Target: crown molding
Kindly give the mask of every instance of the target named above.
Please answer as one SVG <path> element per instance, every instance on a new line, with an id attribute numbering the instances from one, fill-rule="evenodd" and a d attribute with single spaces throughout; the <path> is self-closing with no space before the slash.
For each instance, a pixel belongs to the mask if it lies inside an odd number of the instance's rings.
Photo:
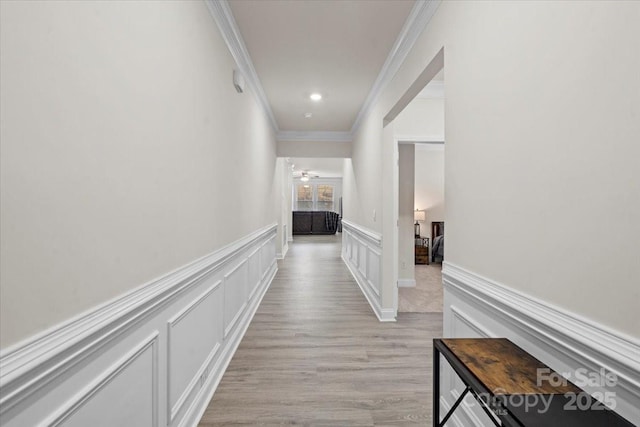
<path id="1" fill-rule="evenodd" d="M 427 25 L 441 3 L 441 0 L 417 0 L 390 52 L 354 122 L 350 132 L 330 131 L 280 131 L 268 99 L 254 67 L 251 59 L 227 0 L 205 0 L 208 10 L 216 23 L 227 46 L 233 58 L 248 84 L 253 90 L 266 114 L 269 119 L 279 141 L 329 141 L 350 142 L 358 129 L 363 118 L 367 115 L 382 91 L 397 72 L 416 41 Z"/>
<path id="2" fill-rule="evenodd" d="M 401 66 L 413 46 L 420 35 L 424 30 L 435 13 L 442 0 L 417 0 L 402 29 L 369 93 L 354 122 L 351 130 L 351 134 L 355 134 L 359 128 L 362 120 L 369 112 L 383 90 L 395 75 Z"/>
<path id="3" fill-rule="evenodd" d="M 275 138 L 279 141 L 310 141 L 333 142 L 352 142 L 352 133 L 345 131 L 278 131 Z"/>
<path id="4" fill-rule="evenodd" d="M 246 81 L 256 95 L 258 100 L 270 121 L 274 130 L 278 132 L 279 128 L 268 99 L 254 67 L 251 59 L 227 0 L 205 0 L 208 10 L 216 23 L 227 46 L 230 52 Z"/>

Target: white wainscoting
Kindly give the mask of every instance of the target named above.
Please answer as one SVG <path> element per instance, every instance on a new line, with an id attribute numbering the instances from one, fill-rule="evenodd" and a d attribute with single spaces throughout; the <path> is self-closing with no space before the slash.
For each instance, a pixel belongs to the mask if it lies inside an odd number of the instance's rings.
<path id="1" fill-rule="evenodd" d="M 382 240 L 380 235 L 348 221 L 342 220 L 342 258 L 380 321 L 395 321 L 395 309 L 383 309 L 381 302 L 381 279 L 382 275 L 381 268 Z"/>
<path id="2" fill-rule="evenodd" d="M 277 271 L 276 254 L 276 225 L 271 225 L 165 276 L 3 352 L 0 356 L 0 424 L 5 427 L 32 426 L 137 426 L 195 426 L 202 415 L 257 308 Z"/>
<path id="3" fill-rule="evenodd" d="M 276 256 L 278 260 L 282 260 L 285 258 L 289 248 L 288 241 L 289 243 L 288 237 L 287 239 L 288 227 L 285 223 L 282 227 L 282 233 L 281 237 L 282 241 L 281 246 L 278 252 L 277 250 Z"/>
<path id="4" fill-rule="evenodd" d="M 633 339 L 564 311 L 475 274 L 445 261 L 443 272 L 444 294 L 444 337 L 504 337 L 508 338 L 559 373 L 574 372 L 579 368 L 598 373 L 602 367 L 618 376 L 617 386 L 609 389 L 594 387 L 581 387 L 590 392 L 615 392 L 616 411 L 633 423 L 640 425 L 640 343 Z M 477 426 L 494 426 L 485 413 L 478 407 L 472 397 L 468 397 L 452 418 L 452 423 L 460 427 Z M 455 401 L 464 388 L 444 359 L 441 363 L 441 411 L 446 411 Z"/>

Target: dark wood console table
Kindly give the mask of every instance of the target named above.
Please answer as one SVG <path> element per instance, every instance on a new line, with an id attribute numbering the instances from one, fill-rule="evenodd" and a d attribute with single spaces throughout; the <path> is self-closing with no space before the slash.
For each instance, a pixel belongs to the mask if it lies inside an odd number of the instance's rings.
<path id="1" fill-rule="evenodd" d="M 481 338 L 477 339 L 434 339 L 433 366 L 434 370 L 433 415 L 433 427 L 443 427 L 460 404 L 467 393 L 471 393 L 496 426 L 541 427 L 559 426 L 564 427 L 633 427 L 634 425 L 624 419 L 569 381 L 558 385 L 559 381 L 538 381 L 538 370 L 542 369 L 549 375 L 557 375 L 554 371 L 507 339 L 503 338 Z M 466 388 L 442 420 L 440 420 L 440 354 L 444 357 L 464 383 Z"/>

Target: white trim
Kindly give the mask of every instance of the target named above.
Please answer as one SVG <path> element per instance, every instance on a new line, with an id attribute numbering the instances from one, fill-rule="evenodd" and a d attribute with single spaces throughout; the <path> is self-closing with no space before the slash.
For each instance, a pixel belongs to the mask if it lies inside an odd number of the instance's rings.
<path id="1" fill-rule="evenodd" d="M 398 135 L 394 137 L 398 144 L 423 144 L 444 145 L 445 141 L 443 135 L 431 135 L 427 136 L 421 135 Z"/>
<path id="2" fill-rule="evenodd" d="M 245 309 L 247 305 L 247 301 L 245 301 L 234 316 L 229 322 L 224 329 L 224 333 L 223 337 L 226 339 L 228 335 L 235 326 L 237 322 L 243 314 Z M 248 258 L 241 262 L 235 267 L 225 274 L 223 279 L 225 292 L 226 292 L 228 285 L 229 278 L 233 275 L 244 266 L 248 266 L 247 262 Z"/>
<path id="3" fill-rule="evenodd" d="M 343 255 L 342 259 L 349 271 L 361 290 L 368 302 L 372 308 L 374 313 L 380 322 L 396 322 L 396 314 L 395 310 L 391 309 L 382 309 L 379 303 L 375 297 L 370 294 L 369 287 L 365 286 L 361 278 L 361 275 L 355 272 L 352 266 L 346 259 Z"/>
<path id="4" fill-rule="evenodd" d="M 167 416 L 170 423 L 174 421 L 189 396 L 195 388 L 198 381 L 203 373 L 208 367 L 220 348 L 220 342 L 218 342 L 210 352 L 202 366 L 198 370 L 173 406 L 171 406 L 170 392 L 171 388 L 171 376 L 167 375 L 167 391 L 166 395 L 167 403 Z M 169 371 L 171 364 L 172 333 L 175 326 L 190 312 L 199 305 L 220 286 L 224 281 L 218 280 L 199 296 L 167 321 L 167 353 L 166 357 L 167 363 L 167 371 Z"/>
<path id="5" fill-rule="evenodd" d="M 204 384 L 195 397 L 178 427 L 193 426 L 197 426 L 214 394 L 227 368 L 243 338 L 264 296 L 272 283 L 277 271 L 277 263 L 275 259 L 267 273 L 263 278 L 262 289 L 258 298 L 255 299 L 249 304 L 247 313 L 244 317 L 239 326 L 229 338 L 229 344 L 225 344 L 225 349 L 217 361 L 214 369 L 216 374 L 209 376 Z"/>
<path id="6" fill-rule="evenodd" d="M 397 315 L 397 311 L 398 310 L 389 308 L 387 309 L 383 309 L 382 308 L 381 313 L 379 318 L 381 322 L 395 322 L 396 320 Z"/>
<path id="7" fill-rule="evenodd" d="M 276 236 L 274 235 L 269 239 L 263 242 L 260 246 L 260 250 L 263 251 L 265 246 L 271 242 L 273 240 L 275 246 L 275 242 Z M 270 272 L 270 270 L 266 270 L 262 273 L 261 280 L 263 280 Z M 261 253 L 260 257 L 261 269 L 262 267 L 262 253 Z M 278 261 L 274 260 L 274 264 L 275 262 L 277 268 L 277 262 Z"/>
<path id="8" fill-rule="evenodd" d="M 478 298 L 491 305 L 499 312 L 506 315 L 513 320 L 524 324 L 528 329 L 532 329 L 552 340 L 569 351 L 575 351 L 583 354 L 597 352 L 611 364 L 619 368 L 621 374 L 629 378 L 640 395 L 640 381 L 638 377 L 640 370 L 640 344 L 637 340 L 577 315 L 569 312 L 485 278 L 446 261 L 443 270 L 443 281 L 444 285 Z"/>
<path id="9" fill-rule="evenodd" d="M 320 142 L 351 142 L 353 137 L 352 133 L 348 131 L 278 131 L 276 135 L 276 141 L 298 141 L 305 142 L 303 141 Z"/>
<path id="10" fill-rule="evenodd" d="M 358 225 L 348 220 L 342 219 L 343 226 L 345 225 L 361 237 L 366 239 L 373 243 L 379 247 L 382 245 L 382 236 L 381 234 Z"/>
<path id="11" fill-rule="evenodd" d="M 381 304 L 382 283 L 381 248 L 381 236 L 376 233 L 348 221 L 342 221 L 343 229 L 342 235 L 343 245 L 341 257 L 356 282 L 370 305 L 377 318 L 382 322 L 391 322 L 396 320 L 397 308 L 383 308 Z"/>
<path id="12" fill-rule="evenodd" d="M 247 258 L 247 262 L 249 263 L 249 268 L 251 265 L 251 260 L 256 256 L 259 273 L 258 274 L 258 279 L 256 283 L 248 282 L 247 281 L 248 285 L 252 287 L 252 289 L 250 289 L 248 298 L 249 300 L 253 299 L 254 294 L 258 290 L 259 286 L 264 278 L 265 274 L 260 275 L 260 270 L 262 269 L 261 262 L 261 252 L 263 245 L 258 247 L 253 251 L 250 254 Z M 248 279 L 249 280 L 253 279 L 250 276 Z"/>
<path id="13" fill-rule="evenodd" d="M 408 287 L 406 288 L 416 287 L 416 280 L 414 279 L 398 279 L 397 284 L 398 287 Z"/>
<path id="14" fill-rule="evenodd" d="M 359 128 L 362 120 L 369 112 L 384 89 L 398 71 L 413 46 L 420 35 L 425 29 L 441 3 L 441 0 L 417 0 L 387 58 L 366 99 L 356 117 L 351 129 L 351 133 L 355 134 Z"/>
<path id="15" fill-rule="evenodd" d="M 76 413 L 100 391 L 115 379 L 132 363 L 143 353 L 151 347 L 153 354 L 152 379 L 152 388 L 151 392 L 153 396 L 152 400 L 153 404 L 152 412 L 153 426 L 158 426 L 158 400 L 157 392 L 158 376 L 157 357 L 158 331 L 155 331 L 121 359 L 112 366 L 103 374 L 83 389 L 60 409 L 51 415 L 47 421 L 41 423 L 42 426 L 55 427 L 60 425 L 66 421 Z"/>
<path id="16" fill-rule="evenodd" d="M 382 321 L 380 304 L 378 303 L 377 299 L 372 296 L 370 296 L 370 292 L 367 287 L 363 284 L 359 274 L 355 272 L 350 262 L 342 255 L 342 259 L 352 276 L 360 288 L 365 297 L 372 308 L 374 313 L 379 320 Z"/>
<path id="17" fill-rule="evenodd" d="M 449 309 L 456 319 L 461 322 L 465 324 L 476 333 L 479 337 L 488 338 L 492 337 L 496 337 L 497 335 L 488 330 L 486 327 L 481 325 L 478 321 L 474 319 L 468 314 L 463 310 L 453 304 L 449 306 Z"/>
<path id="18" fill-rule="evenodd" d="M 350 131 L 280 131 L 271 106 L 256 71 L 232 12 L 227 0 L 204 0 L 211 15 L 215 21 L 230 52 L 245 79 L 256 95 L 275 132 L 279 141 L 336 141 L 349 142 L 358 130 L 363 119 L 369 112 L 381 93 L 397 72 L 420 35 L 424 30 L 440 4 L 442 0 L 417 0 L 397 38 L 352 125 Z"/>
<path id="19" fill-rule="evenodd" d="M 117 298 L 112 300 L 7 349 L 0 356 L 0 416 L 25 399 L 63 375 L 84 360 L 96 354 L 108 344 L 140 324 L 196 285 L 200 283 L 204 277 L 225 265 L 260 240 L 275 233 L 276 224 L 272 224 L 164 276 L 141 286 Z"/>
<path id="20" fill-rule="evenodd" d="M 276 256 L 278 260 L 282 260 L 285 259 L 286 255 L 288 252 L 289 248 L 288 241 L 287 242 L 283 247 L 282 252 L 277 252 Z"/>
<path id="21" fill-rule="evenodd" d="M 257 96 L 259 102 L 270 121 L 274 131 L 278 132 L 279 128 L 270 104 L 256 71 L 232 12 L 227 0 L 204 0 L 207 6 L 211 15 L 215 21 L 228 48 L 240 71 L 248 84 Z"/>
<path id="22" fill-rule="evenodd" d="M 640 343 L 635 339 L 543 301 L 512 289 L 446 261 L 443 267 L 443 281 L 445 292 L 445 324 L 450 326 L 457 320 L 472 319 L 473 330 L 483 335 L 496 333 L 516 339 L 516 343 L 547 358 L 542 362 L 571 369 L 586 368 L 594 372 L 602 368 L 615 374 L 618 380 L 615 389 L 617 397 L 617 408 L 624 417 L 638 417 L 631 408 L 638 408 L 640 404 Z M 465 315 L 460 306 L 475 313 L 473 318 Z M 456 335 L 455 330 L 445 327 L 445 335 Z"/>

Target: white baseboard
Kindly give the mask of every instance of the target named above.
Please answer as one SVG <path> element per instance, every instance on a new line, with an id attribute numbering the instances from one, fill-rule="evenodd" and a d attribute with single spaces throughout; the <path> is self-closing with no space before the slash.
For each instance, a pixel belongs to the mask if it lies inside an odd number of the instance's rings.
<path id="1" fill-rule="evenodd" d="M 287 253 L 289 249 L 289 247 L 288 242 L 287 245 L 286 243 L 282 249 L 282 252 L 278 252 L 276 255 L 277 259 L 279 260 L 283 260 L 286 256 Z"/>
<path id="2" fill-rule="evenodd" d="M 400 287 L 416 287 L 416 280 L 414 279 L 398 279 L 397 286 Z"/>
<path id="3" fill-rule="evenodd" d="M 220 357 L 219 366 L 216 371 L 216 375 L 211 376 L 201 391 L 200 395 L 194 400 L 192 405 L 180 426 L 196 426 L 202 417 L 222 378 L 255 314 L 264 296 L 277 272 L 276 262 L 274 263 L 270 272 L 267 277 L 266 286 L 263 286 L 260 295 L 252 303 L 248 310 L 248 315 L 243 318 L 240 326 L 231 338 L 227 352 Z"/>
<path id="4" fill-rule="evenodd" d="M 396 308 L 382 307 L 381 300 L 381 257 L 382 249 L 380 236 L 372 231 L 367 230 L 348 221 L 343 220 L 342 245 L 342 259 L 354 278 L 378 319 L 382 322 L 395 321 L 397 314 Z"/>
<path id="5" fill-rule="evenodd" d="M 574 372 L 578 369 L 585 369 L 589 372 L 598 372 L 602 367 L 618 377 L 617 385 L 609 388 L 583 387 L 588 392 L 615 392 L 616 407 L 615 411 L 635 424 L 640 424 L 640 344 L 634 339 L 521 293 L 445 261 L 443 270 L 444 298 L 444 336 L 449 337 L 506 337 L 558 372 Z M 443 389 L 460 390 L 460 384 L 451 372 L 443 377 Z M 472 412 L 487 425 L 492 425 L 483 413 L 476 410 Z M 450 405 L 455 400 L 453 395 L 445 395 Z"/>
<path id="6" fill-rule="evenodd" d="M 100 419 L 106 425 L 167 426 L 195 426 L 204 410 L 245 332 L 261 300 L 277 271 L 275 243 L 276 226 L 272 225 L 111 301 L 4 351 L 0 356 L 0 424 L 7 427 L 31 425 L 92 425 L 90 420 Z"/>

